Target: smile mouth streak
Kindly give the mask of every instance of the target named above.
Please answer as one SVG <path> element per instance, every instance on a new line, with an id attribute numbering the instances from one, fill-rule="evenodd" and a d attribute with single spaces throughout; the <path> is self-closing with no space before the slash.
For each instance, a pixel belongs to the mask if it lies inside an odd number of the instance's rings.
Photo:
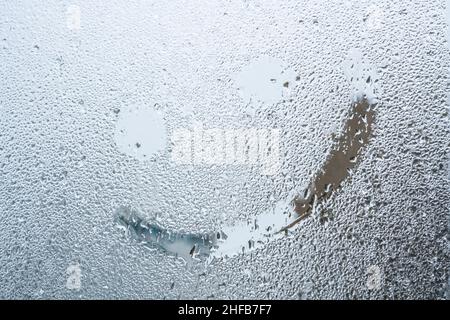
<path id="1" fill-rule="evenodd" d="M 373 108 L 376 104 L 371 104 L 365 97 L 351 104 L 350 112 L 340 136 L 334 139 L 333 146 L 327 157 L 325 162 L 313 177 L 302 195 L 296 196 L 291 202 L 294 208 L 295 215 L 290 223 L 278 230 L 274 234 L 285 232 L 310 215 L 315 206 L 328 199 L 341 188 L 341 184 L 345 181 L 360 160 L 364 147 L 368 144 L 372 133 L 375 116 Z M 223 232 L 211 232 L 207 234 L 179 233 L 165 229 L 157 224 L 141 218 L 138 212 L 126 207 L 119 207 L 116 211 L 116 220 L 127 232 L 132 238 L 145 245 L 158 247 L 187 261 L 208 257 L 219 247 L 220 243 L 227 240 L 227 235 Z"/>
<path id="2" fill-rule="evenodd" d="M 157 224 L 147 221 L 139 216 L 138 212 L 128 207 L 119 207 L 116 211 L 116 219 L 121 226 L 125 228 L 130 236 L 137 241 L 145 245 L 155 245 L 160 248 L 175 255 L 184 258 L 187 262 L 193 258 L 198 258 L 208 257 L 213 249 L 218 247 L 218 242 L 227 238 L 223 232 L 216 232 L 208 234 L 198 234 L 174 232 L 163 228 Z"/>
<path id="3" fill-rule="evenodd" d="M 293 201 L 294 209 L 298 217 L 292 222 L 280 230 L 280 232 L 289 229 L 310 214 L 314 205 L 329 198 L 335 192 L 339 189 L 343 181 L 350 175 L 351 171 L 356 165 L 360 157 L 365 146 L 367 145 L 372 134 L 374 118 L 373 105 L 369 104 L 368 100 L 365 98 L 353 104 L 348 118 L 346 122 L 341 136 L 335 141 L 334 145 L 321 169 L 317 172 L 302 196 L 297 196 Z"/>

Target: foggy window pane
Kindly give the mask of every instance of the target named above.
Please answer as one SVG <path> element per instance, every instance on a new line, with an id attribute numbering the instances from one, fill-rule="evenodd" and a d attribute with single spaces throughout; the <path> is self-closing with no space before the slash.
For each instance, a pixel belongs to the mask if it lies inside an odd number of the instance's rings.
<path id="1" fill-rule="evenodd" d="M 21 0 L 0 2 L 0 299 L 117 298 L 174 299 L 448 299 L 448 237 L 450 193 L 448 166 L 450 131 L 448 116 L 449 28 L 450 16 L 449 1 L 267 1 L 263 0 L 209 1 L 50 1 Z"/>

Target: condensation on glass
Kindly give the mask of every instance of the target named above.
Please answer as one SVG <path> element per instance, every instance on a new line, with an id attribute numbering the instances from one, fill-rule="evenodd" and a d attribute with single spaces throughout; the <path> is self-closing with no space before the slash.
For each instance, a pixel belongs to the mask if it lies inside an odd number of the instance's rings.
<path id="1" fill-rule="evenodd" d="M 154 298 L 165 299 L 216 298 L 311 299 L 448 298 L 449 153 L 448 91 L 450 10 L 448 1 L 283 1 L 131 1 L 17 1 L 0 3 L 0 218 L 0 298 Z"/>

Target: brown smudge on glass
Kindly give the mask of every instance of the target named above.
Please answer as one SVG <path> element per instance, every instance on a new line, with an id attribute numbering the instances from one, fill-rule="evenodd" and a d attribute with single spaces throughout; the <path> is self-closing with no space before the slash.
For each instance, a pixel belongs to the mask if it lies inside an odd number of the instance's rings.
<path id="1" fill-rule="evenodd" d="M 322 201 L 330 197 L 332 193 L 339 189 L 343 181 L 348 177 L 350 170 L 355 167 L 364 148 L 368 143 L 372 134 L 374 118 L 373 106 L 365 98 L 352 104 L 349 116 L 344 126 L 344 129 L 340 137 L 336 139 L 334 145 L 321 169 L 316 173 L 303 195 L 297 197 L 293 200 L 294 210 L 298 216 L 294 221 L 279 231 L 285 231 L 305 218 L 309 216 L 315 203 Z"/>

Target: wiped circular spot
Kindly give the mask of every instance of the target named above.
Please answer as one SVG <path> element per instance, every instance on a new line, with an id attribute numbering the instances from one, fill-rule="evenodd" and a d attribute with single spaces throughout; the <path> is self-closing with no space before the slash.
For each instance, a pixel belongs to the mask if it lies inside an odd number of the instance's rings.
<path id="1" fill-rule="evenodd" d="M 255 100 L 263 103 L 270 104 L 276 103 L 289 96 L 291 89 L 295 85 L 296 75 L 295 71 L 289 69 L 285 63 L 279 59 L 267 56 L 263 56 L 255 60 L 241 70 L 237 75 L 235 79 L 235 82 L 243 99 L 247 101 Z"/>
<path id="2" fill-rule="evenodd" d="M 120 112 L 116 127 L 114 138 L 117 146 L 120 151 L 141 161 L 150 160 L 151 156 L 165 148 L 166 144 L 166 130 L 163 116 L 160 112 L 149 106 L 132 106 Z"/>

